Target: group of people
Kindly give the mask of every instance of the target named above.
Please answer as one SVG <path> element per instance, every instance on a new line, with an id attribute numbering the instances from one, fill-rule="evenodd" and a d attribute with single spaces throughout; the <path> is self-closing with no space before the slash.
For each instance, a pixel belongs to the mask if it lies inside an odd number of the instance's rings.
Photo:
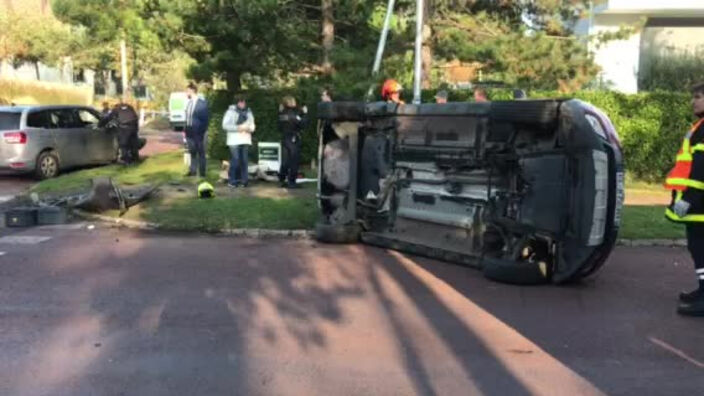
<path id="1" fill-rule="evenodd" d="M 222 127 L 226 134 L 226 143 L 230 150 L 231 155 L 228 176 L 228 185 L 233 188 L 246 188 L 248 184 L 248 162 L 249 148 L 252 144 L 252 134 L 256 131 L 255 117 L 244 96 L 237 96 L 234 104 L 229 106 L 222 120 Z M 308 123 L 308 110 L 306 106 L 298 107 L 296 99 L 291 96 L 286 96 L 279 107 L 278 118 L 278 128 L 281 134 L 282 161 L 279 171 L 279 180 L 282 187 L 294 189 L 298 187 L 296 180 L 299 170 L 302 142 L 302 133 Z M 187 89 L 187 96 L 185 133 L 187 147 L 192 159 L 187 176 L 196 176 L 205 177 L 206 171 L 205 140 L 209 119 L 208 106 L 204 99 L 197 96 L 197 88 L 194 84 L 190 84 Z M 332 101 L 331 92 L 327 88 L 321 92 L 321 101 Z"/>

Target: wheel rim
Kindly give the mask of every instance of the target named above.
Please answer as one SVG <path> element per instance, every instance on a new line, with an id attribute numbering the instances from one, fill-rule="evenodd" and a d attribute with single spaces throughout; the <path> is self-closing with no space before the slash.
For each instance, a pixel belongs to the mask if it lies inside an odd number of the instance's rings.
<path id="1" fill-rule="evenodd" d="M 43 158 L 40 164 L 40 168 L 42 172 L 42 174 L 48 177 L 54 176 L 55 175 L 57 170 L 57 166 L 56 162 L 52 157 L 48 156 Z"/>

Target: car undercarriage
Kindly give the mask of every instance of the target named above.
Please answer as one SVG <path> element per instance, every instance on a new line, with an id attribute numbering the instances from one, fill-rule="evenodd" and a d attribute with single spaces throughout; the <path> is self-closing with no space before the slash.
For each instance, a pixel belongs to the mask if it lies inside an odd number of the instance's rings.
<path id="1" fill-rule="evenodd" d="M 593 273 L 604 263 L 616 240 L 623 196 L 623 164 L 618 138 L 609 121 L 598 109 L 577 100 L 537 100 L 500 102 L 403 105 L 383 102 L 369 103 L 348 102 L 328 103 L 319 105 L 320 133 L 320 164 L 319 193 L 321 219 L 315 229 L 319 240 L 329 242 L 362 242 L 480 268 L 487 277 L 500 281 L 521 284 L 574 281 Z"/>

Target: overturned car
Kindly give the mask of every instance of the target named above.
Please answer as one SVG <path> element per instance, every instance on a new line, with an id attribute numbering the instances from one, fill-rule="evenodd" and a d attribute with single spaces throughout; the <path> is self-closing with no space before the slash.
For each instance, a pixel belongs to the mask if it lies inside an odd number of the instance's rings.
<path id="1" fill-rule="evenodd" d="M 616 242 L 624 193 L 624 174 L 620 142 L 611 122 L 600 110 L 580 100 L 534 100 L 505 102 L 402 105 L 387 103 L 332 102 L 319 104 L 320 136 L 319 201 L 322 218 L 315 227 L 318 240 L 334 243 L 362 242 L 481 268 L 486 276 L 495 280 L 519 284 L 571 282 L 590 275 L 602 266 Z"/>

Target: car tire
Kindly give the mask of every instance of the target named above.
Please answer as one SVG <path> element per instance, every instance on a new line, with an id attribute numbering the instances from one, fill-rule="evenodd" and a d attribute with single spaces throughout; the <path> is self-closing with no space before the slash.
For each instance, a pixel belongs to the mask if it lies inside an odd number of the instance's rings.
<path id="1" fill-rule="evenodd" d="M 341 244 L 356 243 L 359 239 L 361 230 L 360 226 L 356 224 L 342 225 L 334 225 L 318 222 L 315 226 L 315 234 L 316 240 L 326 243 Z"/>
<path id="2" fill-rule="evenodd" d="M 538 126 L 542 128 L 554 128 L 557 124 L 559 112 L 560 102 L 555 100 L 538 100 L 536 101 L 497 101 L 491 103 L 490 112 L 490 119 L 494 122 L 502 122 L 517 123 Z"/>
<path id="3" fill-rule="evenodd" d="M 37 179 L 42 180 L 51 178 L 56 177 L 59 173 L 59 163 L 58 156 L 52 151 L 45 151 L 40 153 L 37 159 L 35 170 L 35 175 Z"/>
<path id="4" fill-rule="evenodd" d="M 485 257 L 482 261 L 482 268 L 484 276 L 490 279 L 498 282 L 519 285 L 532 285 L 543 284 L 549 282 L 549 273 L 543 273 L 537 263 L 518 262 L 516 261 L 497 258 Z"/>

